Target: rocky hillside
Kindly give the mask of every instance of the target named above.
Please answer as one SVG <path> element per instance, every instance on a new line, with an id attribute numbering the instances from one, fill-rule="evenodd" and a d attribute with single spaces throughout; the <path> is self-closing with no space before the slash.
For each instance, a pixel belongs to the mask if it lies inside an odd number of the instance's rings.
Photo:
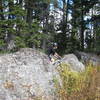
<path id="1" fill-rule="evenodd" d="M 49 59 L 48 59 L 47 55 L 36 50 L 31 49 L 29 48 L 25 48 L 27 49 L 22 49 L 19 51 L 15 53 L 11 54 L 0 55 L 0 100 L 34 100 L 37 98 L 42 97 L 43 100 L 56 100 L 55 93 L 55 89 L 53 81 L 54 77 L 56 77 L 59 81 L 61 83 L 59 74 L 57 70 L 58 63 L 54 65 L 50 63 Z M 73 71 L 82 71 L 85 69 L 84 65 L 80 62 L 78 60 L 76 56 L 72 54 L 68 54 L 70 55 L 65 55 L 63 59 L 62 57 L 61 63 L 65 63 L 69 65 Z"/>

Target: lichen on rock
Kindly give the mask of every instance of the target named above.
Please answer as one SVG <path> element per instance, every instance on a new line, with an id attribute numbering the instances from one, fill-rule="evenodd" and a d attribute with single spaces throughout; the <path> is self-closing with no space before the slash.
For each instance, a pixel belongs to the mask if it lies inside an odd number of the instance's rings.
<path id="1" fill-rule="evenodd" d="M 0 100 L 28 100 L 29 98 L 35 100 L 32 98 L 38 98 L 40 97 L 44 99 L 42 100 L 54 100 L 55 96 L 55 89 L 53 80 L 54 76 L 55 78 L 56 76 L 60 83 L 60 76 L 58 71 L 57 70 L 57 65 L 55 65 L 51 64 L 47 55 L 37 50 L 36 50 L 29 48 L 25 48 L 15 53 L 7 54 L 3 54 L 5 55 L 0 56 Z M 70 55 L 66 56 L 62 59 L 62 62 L 68 63 L 72 63 L 70 64 L 73 65 L 72 69 L 77 71 L 85 69 L 81 62 L 81 64 L 77 65 L 77 63 L 80 63 L 77 58 L 74 57 L 76 56 Z M 82 69 L 80 68 L 82 66 Z M 80 65 L 80 67 L 79 66 Z"/>

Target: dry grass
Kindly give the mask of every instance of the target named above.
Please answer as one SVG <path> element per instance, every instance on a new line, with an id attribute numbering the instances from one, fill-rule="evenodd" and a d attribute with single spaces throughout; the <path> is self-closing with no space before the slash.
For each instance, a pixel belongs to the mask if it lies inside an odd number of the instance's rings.
<path id="1" fill-rule="evenodd" d="M 90 64 L 86 67 L 86 71 L 84 72 L 79 73 L 70 71 L 69 67 L 67 65 L 63 64 L 59 67 L 59 71 L 61 78 L 62 82 L 62 86 L 59 85 L 59 83 L 55 82 L 55 86 L 57 90 L 57 97 L 58 99 L 56 100 L 100 100 L 100 66 L 93 66 Z"/>

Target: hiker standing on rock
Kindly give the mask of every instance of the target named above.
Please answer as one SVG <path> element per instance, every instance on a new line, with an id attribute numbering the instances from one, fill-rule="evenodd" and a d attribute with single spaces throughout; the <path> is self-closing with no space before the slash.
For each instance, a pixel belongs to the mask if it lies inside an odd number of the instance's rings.
<path id="1" fill-rule="evenodd" d="M 53 62 L 57 60 L 57 59 L 61 59 L 61 55 L 60 57 L 59 55 L 56 51 L 58 47 L 57 43 L 53 43 L 53 46 L 49 47 L 48 51 L 48 55 L 51 62 Z"/>

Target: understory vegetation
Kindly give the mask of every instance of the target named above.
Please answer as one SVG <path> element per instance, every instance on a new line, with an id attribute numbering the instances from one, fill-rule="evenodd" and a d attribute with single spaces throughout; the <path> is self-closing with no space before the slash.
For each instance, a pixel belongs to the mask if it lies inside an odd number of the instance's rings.
<path id="1" fill-rule="evenodd" d="M 55 77 L 54 81 L 57 93 L 57 97 L 58 99 L 56 100 L 100 100 L 100 76 L 99 78 L 100 74 L 100 66 L 95 66 L 95 68 L 92 64 L 88 64 L 86 67 L 86 70 L 83 72 L 77 73 L 79 72 L 71 71 L 69 67 L 69 66 L 65 64 L 61 64 L 58 69 L 58 71 L 59 71 L 62 83 L 62 84 L 61 86 L 56 78 Z"/>

